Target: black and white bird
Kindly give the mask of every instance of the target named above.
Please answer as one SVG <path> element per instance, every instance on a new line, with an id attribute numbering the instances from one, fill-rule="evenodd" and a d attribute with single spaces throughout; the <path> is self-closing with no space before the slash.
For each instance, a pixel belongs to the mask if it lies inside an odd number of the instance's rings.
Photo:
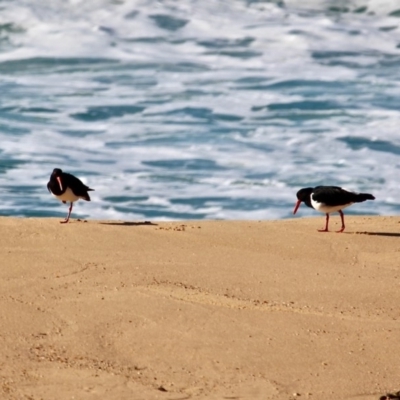
<path id="1" fill-rule="evenodd" d="M 309 207 L 326 214 L 326 227 L 318 232 L 328 232 L 329 214 L 337 211 L 340 215 L 342 224 L 341 229 L 337 232 L 343 232 L 345 228 L 344 217 L 342 210 L 350 206 L 355 203 L 359 203 L 368 200 L 374 200 L 375 198 L 372 194 L 364 193 L 355 193 L 336 186 L 318 186 L 314 188 L 309 187 L 300 189 L 296 195 L 298 200 L 292 213 L 295 215 L 301 203 L 304 202 Z"/>
<path id="2" fill-rule="evenodd" d="M 59 222 L 64 223 L 68 223 L 72 210 L 74 202 L 80 199 L 91 201 L 88 191 L 92 191 L 95 190 L 90 188 L 81 182 L 78 178 L 71 174 L 63 172 L 60 168 L 55 168 L 52 173 L 49 181 L 47 185 L 48 190 L 58 199 L 64 203 L 70 202 L 69 212 L 65 220 Z"/>

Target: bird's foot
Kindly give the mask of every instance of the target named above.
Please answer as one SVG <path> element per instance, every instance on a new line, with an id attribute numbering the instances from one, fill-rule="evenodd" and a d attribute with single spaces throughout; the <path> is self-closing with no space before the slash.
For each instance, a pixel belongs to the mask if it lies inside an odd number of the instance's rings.
<path id="1" fill-rule="evenodd" d="M 65 220 L 59 222 L 62 223 L 68 223 L 69 221 L 69 219 L 65 219 Z"/>
<path id="2" fill-rule="evenodd" d="M 344 231 L 345 227 L 343 227 L 339 230 L 335 232 L 337 233 L 342 233 Z"/>
<path id="3" fill-rule="evenodd" d="M 318 230 L 318 232 L 329 232 L 329 230 L 327 229 L 320 229 L 322 230 Z"/>

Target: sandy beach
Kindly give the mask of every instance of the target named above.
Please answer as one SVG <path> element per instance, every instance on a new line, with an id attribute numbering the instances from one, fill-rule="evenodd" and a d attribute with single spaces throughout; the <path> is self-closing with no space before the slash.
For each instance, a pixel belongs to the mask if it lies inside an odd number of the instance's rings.
<path id="1" fill-rule="evenodd" d="M 346 216 L 346 231 L 342 234 L 317 232 L 324 224 L 324 216 L 275 221 L 201 221 L 146 223 L 107 221 L 76 221 L 61 226 L 58 219 L 0 218 L 1 325 L 0 336 L 3 344 L 0 359 L 1 399 L 59 400 L 188 399 L 248 399 L 279 400 L 298 399 L 338 400 L 345 399 L 376 400 L 386 393 L 400 390 L 400 217 Z M 332 216 L 330 229 L 339 229 L 339 217 Z"/>

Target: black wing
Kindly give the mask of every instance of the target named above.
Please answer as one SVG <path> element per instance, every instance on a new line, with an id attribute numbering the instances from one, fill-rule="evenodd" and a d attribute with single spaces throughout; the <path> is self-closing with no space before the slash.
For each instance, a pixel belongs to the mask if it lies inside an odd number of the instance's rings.
<path id="1" fill-rule="evenodd" d="M 357 194 L 352 192 L 347 191 L 340 187 L 334 186 L 319 186 L 314 189 L 312 196 L 313 200 L 318 201 L 316 202 L 322 203 L 328 206 L 338 206 L 356 202 L 357 200 Z"/>
<path id="2" fill-rule="evenodd" d="M 79 179 L 73 175 L 68 173 L 63 173 L 62 176 L 62 181 L 65 186 L 70 188 L 76 196 L 84 197 L 88 196 L 88 191 L 92 191 L 95 189 L 92 189 L 87 186 Z"/>

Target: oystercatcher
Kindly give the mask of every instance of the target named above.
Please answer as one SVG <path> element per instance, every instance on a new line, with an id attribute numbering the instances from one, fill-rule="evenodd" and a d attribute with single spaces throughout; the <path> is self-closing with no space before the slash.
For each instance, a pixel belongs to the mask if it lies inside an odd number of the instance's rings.
<path id="1" fill-rule="evenodd" d="M 338 232 L 343 232 L 345 228 L 344 220 L 343 209 L 352 205 L 353 204 L 376 199 L 373 195 L 366 193 L 357 193 L 348 191 L 340 187 L 334 186 L 318 186 L 314 188 L 309 187 L 300 189 L 296 195 L 298 200 L 292 213 L 295 215 L 302 201 L 309 207 L 321 212 L 326 213 L 326 222 L 325 229 L 319 230 L 319 232 L 328 232 L 329 214 L 338 210 L 341 218 L 342 226 Z"/>
<path id="2" fill-rule="evenodd" d="M 94 190 L 83 184 L 78 178 L 71 174 L 63 172 L 60 168 L 55 168 L 52 173 L 49 181 L 47 184 L 48 189 L 54 196 L 65 204 L 67 201 L 71 203 L 69 208 L 69 212 L 65 220 L 59 222 L 64 223 L 68 223 L 72 210 L 73 206 L 73 202 L 77 201 L 78 199 L 82 199 L 87 201 L 91 201 L 88 191 L 92 191 Z"/>

